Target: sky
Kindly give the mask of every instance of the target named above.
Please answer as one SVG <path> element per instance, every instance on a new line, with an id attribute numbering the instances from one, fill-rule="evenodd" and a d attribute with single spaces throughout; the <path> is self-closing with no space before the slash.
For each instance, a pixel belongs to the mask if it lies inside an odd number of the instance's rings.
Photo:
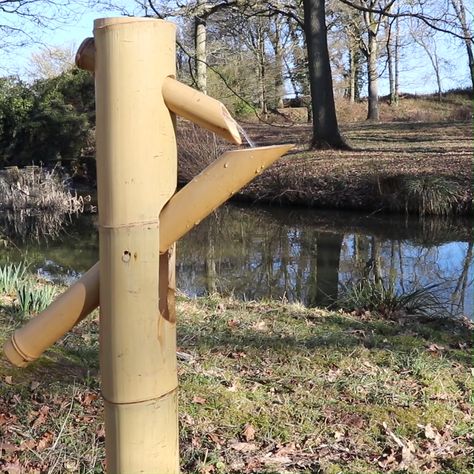
<path id="1" fill-rule="evenodd" d="M 16 48 L 11 47 L 7 53 L 4 46 L 0 51 L 0 75 L 17 75 L 26 80 L 28 76 L 27 72 L 30 66 L 32 52 L 38 52 L 42 46 L 65 46 L 76 50 L 84 38 L 92 36 L 93 22 L 95 18 L 111 16 L 121 16 L 121 11 L 96 7 L 83 11 L 78 11 L 66 22 L 48 30 L 34 26 L 27 27 L 32 38 L 26 46 Z M 420 94 L 435 92 L 436 88 L 435 76 L 427 55 L 421 48 L 412 46 L 404 49 L 402 55 L 400 78 L 400 91 Z M 443 90 L 461 87 L 469 87 L 470 79 L 465 49 L 461 41 L 441 34 L 437 43 L 439 55 L 442 59 L 442 82 Z M 379 91 L 382 96 L 388 94 L 388 81 L 383 76 L 380 81 Z M 0 24 L 11 24 L 13 16 L 0 13 Z M 131 0 L 127 3 L 132 7 L 137 4 Z M 24 27 L 25 23 L 18 23 L 14 26 Z M 53 18 L 56 12 L 47 12 Z M 79 1 L 72 4 L 78 5 Z"/>

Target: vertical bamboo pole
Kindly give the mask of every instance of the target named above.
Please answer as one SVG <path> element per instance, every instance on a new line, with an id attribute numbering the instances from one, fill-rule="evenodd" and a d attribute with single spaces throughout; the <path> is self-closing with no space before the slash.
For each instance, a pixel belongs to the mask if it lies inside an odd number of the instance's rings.
<path id="1" fill-rule="evenodd" d="M 97 19 L 94 23 L 97 127 L 96 131 L 100 246 L 100 283 L 100 359 L 103 395 L 105 404 L 106 448 L 107 471 L 112 474 L 162 474 L 179 472 L 178 460 L 176 342 L 174 318 L 164 318 L 159 311 L 159 216 L 161 209 L 175 191 L 177 175 L 174 118 L 165 105 L 161 92 L 163 80 L 175 74 L 175 28 L 173 24 L 159 20 L 128 18 Z"/>

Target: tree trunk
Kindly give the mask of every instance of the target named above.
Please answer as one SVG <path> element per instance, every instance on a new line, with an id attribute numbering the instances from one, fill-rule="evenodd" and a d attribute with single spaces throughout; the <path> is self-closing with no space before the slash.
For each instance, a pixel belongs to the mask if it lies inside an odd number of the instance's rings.
<path id="1" fill-rule="evenodd" d="M 282 108 L 284 105 L 283 100 L 285 93 L 283 75 L 283 48 L 281 42 L 281 37 L 280 26 L 277 19 L 275 19 L 274 23 L 274 30 L 271 36 L 271 42 L 274 53 L 274 84 L 275 92 L 274 91 L 275 100 L 274 100 L 276 108 Z"/>
<path id="2" fill-rule="evenodd" d="M 387 64 L 389 79 L 389 101 L 390 105 L 395 105 L 396 101 L 395 82 L 395 74 L 394 67 L 395 63 L 393 51 L 393 46 L 392 31 L 390 23 L 387 18 L 386 24 L 386 28 L 388 31 L 388 36 L 386 44 Z"/>
<path id="3" fill-rule="evenodd" d="M 395 95 L 394 99 L 397 106 L 399 103 L 399 72 L 400 50 L 400 35 L 399 18 L 396 18 L 395 46 L 394 51 L 394 83 Z"/>
<path id="4" fill-rule="evenodd" d="M 333 147 L 331 148 L 347 149 L 348 147 L 339 131 L 336 114 L 332 82 L 332 77 L 327 42 L 327 30 L 325 20 L 325 0 L 304 0 L 304 26 L 308 56 L 308 64 L 312 107 L 313 127 L 312 148 Z"/>
<path id="5" fill-rule="evenodd" d="M 196 85 L 199 90 L 204 93 L 207 93 L 207 71 L 206 38 L 206 21 L 202 17 L 196 16 L 194 20 L 195 22 L 195 75 Z"/>
<path id="6" fill-rule="evenodd" d="M 367 120 L 377 121 L 379 120 L 378 87 L 378 77 L 377 64 L 378 48 L 376 35 L 369 27 L 368 34 L 368 85 L 368 111 Z"/>
<path id="7" fill-rule="evenodd" d="M 349 98 L 351 103 L 355 102 L 356 79 L 356 64 L 355 53 L 352 43 L 349 50 Z"/>
<path id="8" fill-rule="evenodd" d="M 264 36 L 260 30 L 258 33 L 258 48 L 257 53 L 258 61 L 259 81 L 260 95 L 259 93 L 260 110 L 263 115 L 267 114 L 268 110 L 267 102 L 266 79 L 266 61 L 265 40 Z"/>
<path id="9" fill-rule="evenodd" d="M 461 29 L 463 33 L 466 50 L 468 57 L 468 63 L 470 72 L 472 87 L 474 90 L 474 56 L 472 46 L 472 36 L 466 17 L 466 13 L 464 4 L 462 0 L 451 0 L 454 9 L 457 17 L 461 25 Z"/>
<path id="10" fill-rule="evenodd" d="M 339 270 L 340 256 L 344 235 L 323 232 L 319 232 L 317 236 L 317 304 L 323 306 L 328 306 L 332 304 L 336 301 L 338 293 Z"/>

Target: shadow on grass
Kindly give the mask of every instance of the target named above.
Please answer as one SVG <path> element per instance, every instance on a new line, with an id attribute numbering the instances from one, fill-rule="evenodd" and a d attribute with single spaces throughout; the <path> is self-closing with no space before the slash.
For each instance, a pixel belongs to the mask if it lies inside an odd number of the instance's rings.
<path id="1" fill-rule="evenodd" d="M 203 348 L 215 349 L 216 351 L 231 352 L 237 348 L 268 349 L 283 353 L 303 351 L 317 351 L 321 348 L 331 348 L 343 354 L 348 354 L 359 348 L 386 350 L 394 353 L 405 354 L 415 350 L 428 350 L 432 348 L 440 348 L 440 356 L 469 368 L 470 364 L 471 331 L 459 323 L 446 321 L 430 322 L 405 321 L 401 324 L 396 322 L 382 320 L 360 321 L 335 315 L 311 319 L 314 324 L 313 329 L 302 338 L 275 333 L 270 334 L 249 329 L 237 331 L 223 325 L 210 328 L 205 324 L 199 329 L 195 325 L 183 324 L 178 327 L 178 340 L 186 341 L 189 345 L 198 349 Z"/>

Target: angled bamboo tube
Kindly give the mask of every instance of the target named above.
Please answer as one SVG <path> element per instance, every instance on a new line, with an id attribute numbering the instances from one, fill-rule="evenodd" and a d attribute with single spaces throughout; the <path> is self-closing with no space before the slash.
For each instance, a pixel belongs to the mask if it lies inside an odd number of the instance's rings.
<path id="1" fill-rule="evenodd" d="M 171 246 L 219 206 L 290 149 L 293 145 L 281 145 L 232 151 L 227 152 L 205 169 L 189 183 L 173 196 L 160 213 L 160 254 L 166 253 Z M 22 368 L 37 359 L 42 353 L 63 336 L 99 305 L 99 263 L 97 263 L 65 292 L 61 295 L 45 310 L 15 332 L 5 344 L 4 349 L 5 354 L 12 364 Z M 167 291 L 163 289 L 159 300 L 161 305 Z M 172 304 L 168 302 L 167 307 L 171 308 Z"/>
<path id="2" fill-rule="evenodd" d="M 237 124 L 223 104 L 199 91 L 179 82 L 171 77 L 167 77 L 163 83 L 162 93 L 166 104 L 169 109 L 178 115 L 193 122 L 198 125 L 211 131 L 232 143 L 240 145 L 242 142 L 238 129 Z"/>
<path id="3" fill-rule="evenodd" d="M 161 20 L 126 18 L 99 19 L 94 22 L 96 102 L 96 141 L 99 219 L 100 291 L 100 350 L 101 390 L 105 406 L 106 452 L 107 471 L 114 474 L 154 473 L 175 474 L 179 472 L 177 409 L 176 333 L 175 322 L 165 319 L 159 310 L 159 216 L 162 208 L 175 192 L 177 181 L 177 159 L 174 117 L 165 104 L 161 91 L 165 78 L 175 74 L 175 25 Z"/>

